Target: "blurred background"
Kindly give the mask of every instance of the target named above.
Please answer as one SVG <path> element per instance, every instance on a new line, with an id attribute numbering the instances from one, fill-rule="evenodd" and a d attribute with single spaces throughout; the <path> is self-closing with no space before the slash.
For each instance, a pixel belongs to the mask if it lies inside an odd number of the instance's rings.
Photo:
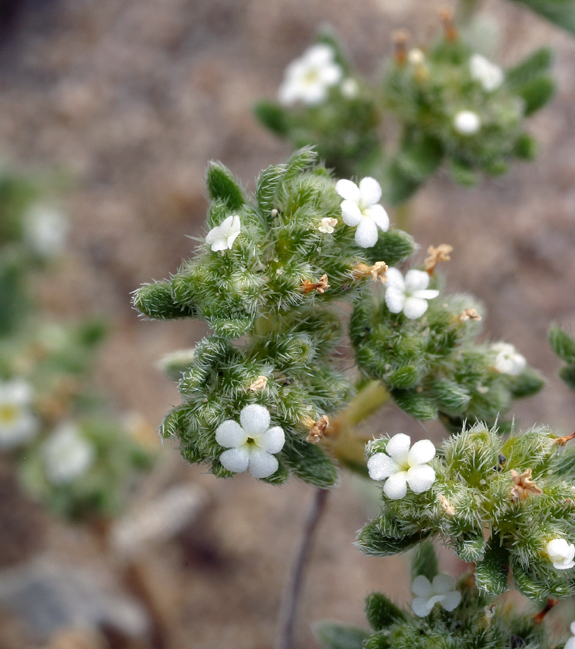
<path id="1" fill-rule="evenodd" d="M 111 328 L 96 365 L 94 383 L 116 412 L 137 417 L 139 432 L 159 455 L 154 465 L 130 493 L 125 512 L 113 521 L 73 524 L 50 512 L 22 492 L 9 459 L 0 458 L 0 649 L 202 649 L 226 647 L 258 649 L 273 646 L 283 584 L 313 490 L 294 481 L 280 488 L 258 483 L 245 474 L 226 482 L 185 464 L 169 443 L 161 450 L 153 432 L 169 408 L 179 402 L 177 388 L 153 366 L 164 353 L 193 345 L 206 331 L 198 322 L 142 322 L 131 308 L 129 294 L 143 282 L 167 277 L 194 248 L 189 236 L 199 236 L 207 205 L 203 179 L 208 160 L 221 159 L 251 190 L 259 170 L 290 155 L 289 145 L 273 138 L 255 120 L 251 109 L 257 98 L 275 97 L 285 66 L 311 43 L 317 26 L 328 22 L 338 31 L 361 75 L 374 79 L 381 59 L 392 51 L 391 34 L 397 28 L 408 27 L 414 43 L 425 44 L 437 29 L 437 12 L 444 2 L 408 0 L 329 0 L 1 0 L 0 5 L 0 164 L 22 174 L 55 173 L 66 179 L 60 203 L 70 222 L 67 251 L 49 273 L 36 273 L 33 285 L 43 313 L 66 323 L 91 316 L 105 319 Z M 569 433 L 575 429 L 575 401 L 556 376 L 559 363 L 545 343 L 548 323 L 575 325 L 575 39 L 519 7 L 496 0 L 486 1 L 479 15 L 503 44 L 491 58 L 508 66 L 540 45 L 555 47 L 558 92 L 553 102 L 530 121 L 530 131 L 540 141 L 541 153 L 534 163 L 514 166 L 509 174 L 470 189 L 454 186 L 447 178 L 435 177 L 415 198 L 410 231 L 423 248 L 445 242 L 455 246 L 447 271 L 448 287 L 474 293 L 487 305 L 486 331 L 491 338 L 511 341 L 550 381 L 542 394 L 518 404 L 514 413 L 524 428 L 541 421 Z M 344 475 L 319 531 L 303 601 L 299 648 L 316 646 L 309 625 L 325 617 L 362 626 L 364 595 L 377 588 L 403 602 L 408 597 L 408 569 L 403 559 L 366 559 L 352 546 L 356 531 L 374 511 L 374 496 L 362 483 Z M 433 425 L 423 427 L 391 407 L 368 425 L 376 432 L 406 432 L 415 438 L 441 435 Z"/>

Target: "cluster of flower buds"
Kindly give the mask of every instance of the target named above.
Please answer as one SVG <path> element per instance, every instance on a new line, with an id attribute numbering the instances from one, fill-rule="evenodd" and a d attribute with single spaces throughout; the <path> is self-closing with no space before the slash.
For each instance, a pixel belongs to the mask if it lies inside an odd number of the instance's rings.
<path id="1" fill-rule="evenodd" d="M 355 348 L 358 366 L 367 376 L 381 381 L 389 390 L 397 405 L 409 414 L 421 420 L 439 418 L 451 431 L 460 430 L 464 421 L 483 421 L 491 425 L 499 418 L 500 429 L 503 423 L 500 417 L 511 407 L 513 399 L 532 395 L 544 387 L 543 379 L 511 345 L 503 343 L 489 344 L 478 342 L 477 338 L 480 333 L 482 307 L 468 295 L 445 295 L 433 270 L 441 248 L 450 248 L 444 245 L 431 249 L 426 264 L 427 271 L 412 268 L 404 275 L 393 267 L 387 271 L 387 283 L 374 293 L 365 293 L 355 306 L 350 323 L 350 336 Z"/>
<path id="2" fill-rule="evenodd" d="M 383 556 L 404 551 L 425 538 L 438 537 L 464 560 L 476 564 L 475 577 L 478 587 L 492 594 L 500 594 L 508 588 L 510 574 L 518 589 L 529 598 L 540 601 L 547 597 L 565 597 L 575 592 L 575 493 L 572 485 L 574 468 L 573 451 L 563 448 L 574 435 L 562 437 L 543 427 L 503 437 L 495 430 L 478 424 L 445 441 L 436 458 L 433 444 L 428 441 L 417 442 L 410 450 L 410 439 L 405 435 L 377 439 L 367 446 L 368 466 L 372 479 L 383 481 L 383 508 L 380 516 L 366 525 L 360 534 L 359 544 L 366 553 Z"/>
<path id="3" fill-rule="evenodd" d="M 341 177 L 348 177 L 358 174 L 372 173 L 374 162 L 380 164 L 382 155 L 379 131 L 382 113 L 378 100 L 378 90 L 369 86 L 353 72 L 347 57 L 338 41 L 331 32 L 321 31 L 316 42 L 286 68 L 285 76 L 278 93 L 278 102 L 263 100 L 256 105 L 255 112 L 260 121 L 277 136 L 289 139 L 296 149 L 310 144 L 316 147 L 321 159 Z"/>
<path id="4" fill-rule="evenodd" d="M 182 403 L 169 414 L 163 424 L 163 435 L 178 437 L 182 454 L 190 461 L 210 464 L 215 474 L 225 476 L 247 470 L 259 478 L 276 483 L 284 481 L 290 473 L 318 486 L 329 486 L 336 481 L 335 464 L 316 443 L 328 429 L 327 418 L 346 405 L 354 391 L 349 379 L 338 367 L 335 348 L 344 333 L 338 303 L 355 301 L 363 289 L 385 280 L 386 260 L 399 263 L 413 252 L 413 239 L 399 230 L 389 230 L 389 218 L 380 203 L 381 189 L 375 179 L 365 178 L 358 185 L 348 180 L 335 181 L 323 166 L 315 165 L 316 153 L 304 147 L 285 164 L 275 165 L 260 173 L 254 198 L 248 198 L 230 172 L 219 164 L 211 164 L 206 175 L 211 199 L 206 236 L 196 256 L 168 281 L 143 286 L 134 295 L 134 306 L 143 314 L 156 320 L 193 316 L 204 319 L 215 333 L 201 341 L 183 361 L 167 359 L 167 371 L 178 372 Z"/>
<path id="5" fill-rule="evenodd" d="M 513 158 L 532 159 L 537 148 L 532 138 L 524 133 L 524 118 L 539 110 L 554 94 L 554 82 L 548 71 L 553 57 L 549 49 L 538 50 L 514 68 L 505 71 L 479 54 L 473 52 L 457 32 L 450 16 L 446 14 L 444 18 L 444 35 L 427 51 L 407 48 L 407 34 L 397 34 L 395 58 L 388 66 L 384 89 L 386 104 L 402 126 L 401 146 L 391 163 L 389 173 L 393 203 L 407 198 L 446 160 L 455 181 L 465 185 L 475 184 L 477 171 L 498 175 L 505 172 Z"/>
<path id="6" fill-rule="evenodd" d="M 380 180 L 386 202 L 393 205 L 406 200 L 446 162 L 455 181 L 465 185 L 475 184 L 479 170 L 494 175 L 504 173 L 514 158 L 533 159 L 537 143 L 523 131 L 525 118 L 541 108 L 554 94 L 554 81 L 548 72 L 553 58 L 550 49 L 538 50 L 518 65 L 505 71 L 470 48 L 458 33 L 449 14 L 444 13 L 444 35 L 429 49 L 408 49 L 408 34 L 402 31 L 395 35 L 395 55 L 388 63 L 382 89 L 357 78 L 336 38 L 330 33 L 320 33 L 317 42 L 287 67 L 278 95 L 278 103 L 262 101 L 256 105 L 256 113 L 261 122 L 278 136 L 290 139 L 295 147 L 314 145 L 327 166 L 334 169 L 339 176 L 370 175 Z M 381 139 L 380 124 L 386 111 L 391 112 L 402 127 L 399 147 L 392 153 Z"/>

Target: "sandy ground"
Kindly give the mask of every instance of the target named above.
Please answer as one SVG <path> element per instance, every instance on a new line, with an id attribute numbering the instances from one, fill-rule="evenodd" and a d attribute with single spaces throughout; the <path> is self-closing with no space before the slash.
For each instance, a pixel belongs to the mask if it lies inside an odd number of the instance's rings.
<path id="1" fill-rule="evenodd" d="M 222 159 L 250 188 L 260 168 L 286 157 L 290 149 L 263 131 L 252 116 L 251 107 L 256 98 L 274 95 L 285 65 L 308 44 L 318 23 L 329 22 L 338 29 L 361 73 L 375 76 L 381 55 L 389 52 L 391 31 L 407 25 L 417 41 L 432 35 L 440 2 L 374 0 L 352 3 L 339 0 L 55 0 L 30 4 L 3 37 L 0 53 L 0 158 L 24 170 L 58 169 L 72 186 L 64 201 L 73 225 L 71 253 L 53 278 L 38 283 L 47 310 L 68 318 L 87 313 L 108 315 L 116 326 L 99 367 L 98 384 L 111 395 L 118 409 L 141 411 L 155 426 L 177 397 L 176 389 L 151 366 L 163 352 L 192 344 L 206 331 L 195 322 L 161 323 L 141 322 L 130 308 L 128 294 L 141 283 L 167 276 L 192 249 L 187 235 L 198 235 L 206 207 L 203 174 L 208 159 Z M 435 178 L 417 197 L 412 206 L 412 231 L 423 247 L 445 241 L 455 246 L 448 285 L 474 293 L 488 305 L 487 334 L 512 341 L 550 380 L 545 393 L 518 406 L 515 413 L 525 426 L 542 421 L 571 432 L 575 421 L 575 399 L 554 376 L 558 363 L 547 348 L 545 333 L 549 322 L 575 323 L 575 76 L 575 40 L 510 3 L 486 2 L 484 14 L 493 18 L 506 45 L 498 60 L 510 64 L 538 45 L 552 43 L 557 49 L 558 94 L 552 105 L 531 121 L 531 129 L 541 142 L 541 154 L 534 164 L 517 166 L 507 175 L 473 189 L 455 188 L 446 177 Z M 295 481 L 279 489 L 261 485 L 244 476 L 224 482 L 177 463 L 177 478 L 204 484 L 211 502 L 203 516 L 173 543 L 160 547 L 147 559 L 151 578 L 165 594 L 164 620 L 170 626 L 160 644 L 167 649 L 264 648 L 273 646 L 278 605 L 289 558 L 293 553 L 311 490 Z M 356 532 L 369 514 L 368 500 L 347 477 L 335 492 L 319 533 L 302 610 L 299 648 L 314 646 L 309 623 L 327 617 L 363 625 L 362 600 L 370 590 L 381 589 L 402 601 L 406 596 L 407 570 L 402 560 L 365 559 L 351 546 Z M 99 554 L 82 530 L 70 530 L 27 509 L 4 544 L 9 549 L 31 525 L 47 525 L 42 549 L 53 554 L 69 551 L 79 565 Z M 425 431 L 404 416 L 387 409 L 373 425 L 375 431 L 406 431 L 419 438 Z M 0 647 L 20 649 L 27 632 L 3 613 L 0 617 Z M 0 516 L 12 526 L 11 506 Z M 38 551 L 38 543 L 30 543 L 28 555 Z"/>

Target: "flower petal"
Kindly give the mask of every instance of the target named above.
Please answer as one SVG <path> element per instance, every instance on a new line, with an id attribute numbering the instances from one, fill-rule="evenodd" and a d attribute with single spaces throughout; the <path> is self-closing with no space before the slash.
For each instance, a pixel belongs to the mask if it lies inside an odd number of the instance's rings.
<path id="1" fill-rule="evenodd" d="M 400 469 L 399 465 L 390 457 L 385 453 L 377 453 L 368 459 L 367 466 L 369 475 L 372 480 L 379 481 L 384 480 L 399 471 Z"/>
<path id="2" fill-rule="evenodd" d="M 334 63 L 332 63 L 323 67 L 318 71 L 321 82 L 327 86 L 331 86 L 337 84 L 343 76 L 342 70 L 340 66 Z"/>
<path id="3" fill-rule="evenodd" d="M 408 462 L 411 467 L 424 464 L 430 461 L 436 455 L 436 449 L 433 443 L 429 440 L 420 440 L 413 445 L 408 454 Z"/>
<path id="4" fill-rule="evenodd" d="M 384 233 L 389 229 L 390 220 L 389 222 L 389 217 L 383 206 L 379 205 L 374 205 L 364 210 L 364 213 L 368 215 Z"/>
<path id="5" fill-rule="evenodd" d="M 417 494 L 422 493 L 429 490 L 435 481 L 436 477 L 435 471 L 430 465 L 420 465 L 410 468 L 407 472 L 407 481 L 412 491 Z"/>
<path id="6" fill-rule="evenodd" d="M 363 248 L 368 248 L 372 247 L 377 243 L 378 237 L 378 230 L 376 224 L 372 219 L 364 217 L 358 225 L 355 234 L 355 241 L 357 245 Z"/>
<path id="7" fill-rule="evenodd" d="M 575 649 L 575 637 L 572 637 L 568 639 L 564 647 L 564 649 Z M 571 632 L 574 633 L 573 628 L 572 627 Z"/>
<path id="8" fill-rule="evenodd" d="M 421 290 L 427 288 L 429 284 L 430 278 L 427 272 L 415 269 L 411 269 L 406 273 L 405 280 L 405 284 L 407 289 L 411 291 Z"/>
<path id="9" fill-rule="evenodd" d="M 336 191 L 341 198 L 352 201 L 356 203 L 360 200 L 360 191 L 358 186 L 353 182 L 349 180 L 343 179 L 337 182 L 335 186 Z"/>
<path id="10" fill-rule="evenodd" d="M 285 444 L 285 435 L 283 430 L 280 426 L 275 426 L 266 431 L 264 434 L 255 439 L 258 447 L 267 452 L 273 454 L 280 452 Z"/>
<path id="11" fill-rule="evenodd" d="M 342 216 L 345 223 L 350 226 L 357 226 L 362 220 L 362 215 L 357 203 L 350 200 L 344 200 L 341 205 L 342 212 Z"/>
<path id="12" fill-rule="evenodd" d="M 398 463 L 403 463 L 408 456 L 411 443 L 411 438 L 407 434 L 400 433 L 393 436 L 389 441 L 385 449 L 386 453 Z"/>
<path id="13" fill-rule="evenodd" d="M 432 592 L 432 587 L 430 582 L 424 575 L 419 575 L 413 580 L 412 585 L 412 593 L 418 597 L 427 599 L 431 596 Z"/>
<path id="14" fill-rule="evenodd" d="M 367 206 L 375 205 L 381 199 L 382 193 L 381 187 L 378 181 L 371 177 L 365 177 L 360 182 L 359 187 L 360 197 L 363 204 Z"/>
<path id="15" fill-rule="evenodd" d="M 211 250 L 216 252 L 228 249 L 228 243 L 226 238 L 222 238 L 217 240 L 211 245 Z"/>
<path id="16" fill-rule="evenodd" d="M 421 298 L 415 297 L 408 297 L 405 301 L 403 309 L 404 314 L 407 318 L 412 319 L 417 319 L 423 315 L 428 308 L 428 304 L 426 300 Z"/>
<path id="17" fill-rule="evenodd" d="M 386 286 L 401 289 L 402 293 L 405 288 L 405 284 L 403 276 L 401 272 L 396 268 L 392 267 L 387 270 L 386 275 L 387 279 Z"/>
<path id="18" fill-rule="evenodd" d="M 407 484 L 406 480 L 407 472 L 401 471 L 389 477 L 384 484 L 383 491 L 386 495 L 386 496 L 392 500 L 398 500 L 404 498 L 407 492 Z"/>
<path id="19" fill-rule="evenodd" d="M 447 611 L 453 611 L 461 603 L 462 597 L 461 593 L 458 591 L 452 591 L 447 593 L 440 605 Z"/>
<path id="20" fill-rule="evenodd" d="M 235 231 L 230 234 L 227 239 L 227 246 L 230 250 L 235 240 L 239 235 L 241 231 Z"/>
<path id="21" fill-rule="evenodd" d="M 219 226 L 222 236 L 227 237 L 231 232 L 234 221 L 235 216 L 229 215 Z"/>
<path id="22" fill-rule="evenodd" d="M 241 447 L 239 448 L 232 448 L 225 451 L 220 455 L 219 460 L 223 467 L 232 472 L 237 473 L 241 473 L 246 471 L 248 467 L 250 455 L 246 447 Z"/>
<path id="23" fill-rule="evenodd" d="M 412 297 L 429 300 L 436 298 L 439 294 L 439 290 L 417 290 L 412 293 Z"/>
<path id="24" fill-rule="evenodd" d="M 217 443 L 226 448 L 233 448 L 241 446 L 247 441 L 247 434 L 237 422 L 233 420 L 227 420 L 218 426 L 215 435 Z"/>
<path id="25" fill-rule="evenodd" d="M 249 471 L 252 476 L 259 479 L 269 477 L 278 470 L 279 462 L 275 456 L 262 450 L 253 448 L 251 451 L 249 457 Z"/>
<path id="26" fill-rule="evenodd" d="M 446 594 L 453 590 L 453 579 L 448 575 L 444 574 L 440 574 L 435 576 L 432 582 L 432 589 L 434 593 L 439 594 Z"/>
<path id="27" fill-rule="evenodd" d="M 220 227 L 214 227 L 214 228 L 210 230 L 206 237 L 206 241 L 208 244 L 212 244 L 217 241 L 223 238 L 223 236 Z"/>
<path id="28" fill-rule="evenodd" d="M 322 43 L 318 43 L 308 48 L 303 54 L 302 58 L 307 64 L 315 66 L 322 66 L 331 62 L 334 57 L 334 52 L 333 48 L 326 44 Z"/>
<path id="29" fill-rule="evenodd" d="M 268 430 L 270 422 L 270 414 L 266 407 L 256 404 L 252 404 L 243 408 L 240 414 L 240 422 L 247 435 L 251 437 L 263 435 Z"/>
<path id="30" fill-rule="evenodd" d="M 312 84 L 306 83 L 301 85 L 299 92 L 299 96 L 302 102 L 309 105 L 315 105 L 323 103 L 327 98 L 327 91 L 325 86 L 320 82 L 316 82 Z"/>
<path id="31" fill-rule="evenodd" d="M 396 288 L 392 286 L 386 289 L 385 297 L 385 301 L 388 308 L 391 313 L 399 313 L 403 310 L 406 300 L 404 292 L 400 289 Z"/>
<path id="32" fill-rule="evenodd" d="M 570 624 L 570 628 L 571 634 L 575 636 L 575 621 Z M 575 638 L 574 639 L 575 641 Z"/>
<path id="33" fill-rule="evenodd" d="M 417 597 L 412 600 L 411 605 L 412 610 L 417 616 L 422 618 L 427 616 L 432 611 L 428 608 L 427 599 L 421 597 Z"/>

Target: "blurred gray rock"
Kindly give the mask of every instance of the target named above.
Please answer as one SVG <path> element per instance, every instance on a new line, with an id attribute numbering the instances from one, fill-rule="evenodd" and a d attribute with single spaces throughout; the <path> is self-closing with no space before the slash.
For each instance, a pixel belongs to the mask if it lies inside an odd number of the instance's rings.
<path id="1" fill-rule="evenodd" d="M 30 633 L 41 638 L 47 638 L 60 629 L 67 627 L 97 628 L 104 627 L 112 628 L 130 637 L 140 637 L 148 633 L 149 619 L 144 609 L 132 598 L 121 592 L 109 573 L 100 566 L 83 568 L 59 565 L 45 559 L 36 559 L 24 566 L 0 572 L 0 606 L 10 609 L 19 616 L 26 625 Z"/>

